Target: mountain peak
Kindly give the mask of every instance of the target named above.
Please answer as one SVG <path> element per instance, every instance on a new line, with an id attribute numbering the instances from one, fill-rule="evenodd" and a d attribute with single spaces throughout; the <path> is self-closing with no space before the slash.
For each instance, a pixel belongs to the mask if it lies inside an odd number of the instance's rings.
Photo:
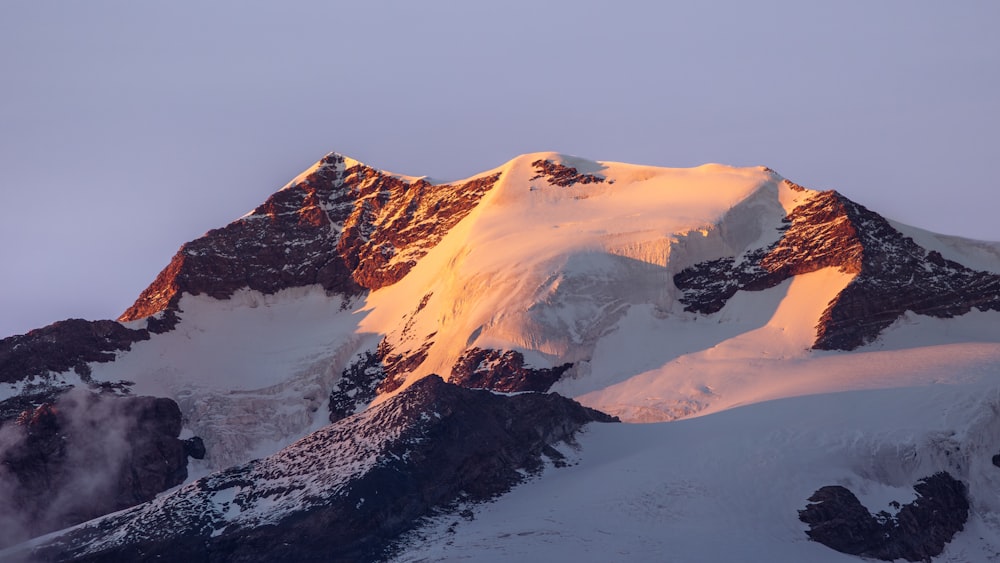
<path id="1" fill-rule="evenodd" d="M 720 309 L 736 291 L 769 288 L 789 277 L 828 267 L 859 275 L 830 306 L 819 323 L 815 348 L 853 348 L 870 341 L 905 310 L 962 311 L 968 306 L 911 306 L 871 288 L 895 288 L 901 272 L 934 272 L 925 292 L 912 297 L 923 303 L 935 300 L 924 294 L 953 288 L 949 303 L 972 301 L 987 309 L 995 306 L 985 293 L 992 288 L 991 275 L 956 269 L 919 247 L 876 214 L 833 191 L 818 192 L 793 183 L 767 167 L 738 168 L 715 163 L 680 170 L 591 160 L 555 152 L 526 153 L 489 172 L 456 183 L 432 185 L 422 178 L 387 173 L 332 151 L 242 218 L 183 246 L 168 266 L 119 319 L 125 322 L 175 310 L 183 293 L 225 299 L 241 287 L 272 294 L 283 289 L 314 285 L 347 299 L 397 284 L 462 221 L 478 208 L 469 231 L 442 249 L 458 275 L 491 276 L 491 295 L 523 296 L 525 311 L 540 311 L 535 295 L 520 290 L 525 280 L 541 283 L 555 270 L 577 263 L 557 279 L 598 279 L 607 275 L 607 266 L 581 257 L 593 251 L 661 267 L 669 281 L 643 298 L 668 311 L 679 301 L 689 313 L 710 314 Z M 507 326 L 506 331 L 541 331 L 553 335 L 564 330 L 561 323 L 536 322 L 537 313 L 503 313 L 505 319 L 465 318 L 456 326 L 434 330 L 438 342 L 450 334 L 447 354 L 426 368 L 447 371 L 474 342 L 491 340 L 477 326 Z M 589 354 L 574 343 L 578 336 L 546 350 L 542 368 L 556 367 L 567 353 L 571 361 Z M 876 323 L 857 321 L 872 307 L 871 303 L 848 315 L 849 304 L 872 301 L 893 302 Z M 417 280 L 400 291 L 423 295 L 455 291 Z M 617 295 L 635 291 L 632 273 L 625 288 L 601 290 Z M 522 269 L 510 280 L 502 273 L 513 260 Z M 969 283 L 981 288 L 969 293 L 955 289 Z M 435 277 L 439 264 L 418 278 Z M 499 300 L 491 305 L 496 312 L 506 308 Z"/>
<path id="2" fill-rule="evenodd" d="M 336 153 L 330 153 L 242 218 L 182 246 L 169 265 L 118 320 L 131 321 L 175 308 L 182 293 L 203 294 L 224 300 L 242 286 L 269 294 L 288 288 L 318 284 L 330 292 L 348 297 L 398 281 L 445 232 L 469 212 L 496 180 L 495 175 L 455 184 L 433 186 L 419 178 L 388 174 Z"/>
<path id="3" fill-rule="evenodd" d="M 194 473 L 216 472 L 141 505 L 50 538 L 0 553 L 1 560 L 40 548 L 39 557 L 182 557 L 211 553 L 261 560 L 292 553 L 302 559 L 384 559 L 404 530 L 415 530 L 421 546 L 463 541 L 455 526 L 476 526 L 475 504 L 537 474 L 526 497 L 541 499 L 533 526 L 563 530 L 535 538 L 559 553 L 586 535 L 621 542 L 675 535 L 641 552 L 601 547 L 604 560 L 627 554 L 654 560 L 693 529 L 755 528 L 766 510 L 778 538 L 817 486 L 856 482 L 863 496 L 948 470 L 949 495 L 897 504 L 901 524 L 910 505 L 925 511 L 965 498 L 981 508 L 993 497 L 998 450 L 995 373 L 1000 361 L 1000 244 L 963 241 L 893 223 L 837 192 L 809 190 L 764 167 L 667 168 L 591 160 L 545 151 L 527 154 L 465 180 L 440 184 L 383 171 L 330 152 L 245 216 L 184 245 L 119 322 L 71 320 L 0 341 L 0 422 L 35 417 L 45 426 L 70 388 L 89 388 L 111 404 L 130 405 L 129 393 L 168 399 L 173 467 L 164 481 L 155 470 L 142 500 L 177 482 L 190 455 Z M 28 427 L 24 449 L 0 451 L 0 462 L 51 456 L 52 475 L 23 462 L 17 479 L 31 481 L 32 506 L 43 507 L 81 481 L 59 477 L 79 463 L 60 449 L 58 431 L 34 440 Z M 868 514 L 869 501 L 842 487 L 819 512 L 856 514 L 874 538 L 901 528 L 888 512 Z M 88 456 L 103 460 L 121 424 L 94 426 L 89 417 L 61 419 Z M 705 417 L 668 426 L 595 425 L 576 442 L 581 424 L 606 418 L 581 404 L 635 423 Z M 488 539 L 540 547 L 529 535 L 486 523 Z M 115 475 L 145 471 L 145 457 L 128 456 L 111 464 Z M 787 560 L 817 560 L 801 529 Z M 438 543 L 424 541 L 423 529 L 438 514 L 447 527 Z M 688 542 L 692 557 L 703 556 L 708 541 Z M 888 395 L 859 392 L 873 387 L 898 388 Z M 578 534 L 581 512 L 595 524 Z M 30 489 L 0 482 L 0 493 Z M 552 478 L 544 472 L 568 465 L 575 467 Z M 662 522 L 688 518 L 676 531 Z M 128 480 L 110 480 L 110 486 L 128 490 Z"/>

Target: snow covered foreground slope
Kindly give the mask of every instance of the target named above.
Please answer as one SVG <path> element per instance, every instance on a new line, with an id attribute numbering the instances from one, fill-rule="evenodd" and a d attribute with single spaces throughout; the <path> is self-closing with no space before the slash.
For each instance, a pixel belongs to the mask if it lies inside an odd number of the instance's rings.
<path id="1" fill-rule="evenodd" d="M 203 437 L 208 455 L 195 474 L 242 464 L 274 452 L 332 421 L 389 401 L 432 372 L 465 387 L 558 392 L 633 423 L 704 417 L 666 424 L 593 427 L 582 437 L 578 466 L 553 470 L 488 507 L 472 522 L 446 525 L 411 557 L 462 557 L 499 544 L 505 552 L 591 546 L 592 560 L 658 559 L 659 538 L 671 538 L 678 561 L 698 560 L 699 530 L 718 531 L 715 521 L 727 521 L 767 561 L 843 557 L 807 539 L 796 514 L 816 488 L 844 483 L 866 501 L 869 489 L 903 495 L 920 479 L 944 469 L 967 484 L 974 514 L 956 544 L 978 557 L 998 545 L 992 455 L 1000 453 L 991 416 L 1000 356 L 1000 244 L 949 238 L 891 222 L 834 192 L 809 191 L 764 168 L 739 169 L 718 165 L 671 169 L 582 160 L 553 153 L 526 155 L 471 179 L 444 185 L 382 172 L 338 155 L 329 155 L 245 217 L 186 245 L 121 320 L 131 332 L 103 341 L 105 353 L 72 355 L 0 373 L 7 396 L 23 397 L 39 383 L 119 382 L 136 393 L 170 397 L 178 402 L 189 434 Z M 560 497 L 595 503 L 593 516 L 577 504 L 550 499 L 548 506 L 517 501 L 522 490 L 583 488 L 597 496 L 563 492 Z M 524 521 L 555 519 L 550 535 L 503 529 L 503 511 L 516 511 Z M 700 477 L 705 503 L 685 500 L 682 483 Z M 935 447 L 951 432 L 961 454 L 941 454 Z M 614 497 L 658 499 L 650 508 L 639 499 L 608 507 Z M 45 347 L 28 334 L 12 348 Z M 759 452 L 779 452 L 768 465 Z M 748 524 L 765 507 L 760 526 Z"/>
<path id="2" fill-rule="evenodd" d="M 654 424 L 590 425 L 580 437 L 574 465 L 550 471 L 464 518 L 449 515 L 412 534 L 397 562 L 549 560 L 556 561 L 655 561 L 711 563 L 721 561 L 788 562 L 845 562 L 861 560 L 808 540 L 797 514 L 820 486 L 845 485 L 872 512 L 899 512 L 890 502 L 913 502 L 917 480 L 945 470 L 967 485 L 972 506 L 967 523 L 934 561 L 963 562 L 997 561 L 1000 553 L 1000 469 L 990 461 L 1000 450 L 1000 393 L 995 383 L 981 385 L 939 385 L 821 394 L 766 402 L 688 420 Z"/>

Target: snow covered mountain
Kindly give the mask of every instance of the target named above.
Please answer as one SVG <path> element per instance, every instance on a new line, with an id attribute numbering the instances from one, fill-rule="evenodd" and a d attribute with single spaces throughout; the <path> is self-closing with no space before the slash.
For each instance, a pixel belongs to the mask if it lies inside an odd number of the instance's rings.
<path id="1" fill-rule="evenodd" d="M 699 167 L 681 170 L 588 160 L 537 152 L 460 182 L 445 184 L 383 172 L 338 154 L 329 154 L 244 217 L 186 244 L 117 322 L 69 320 L 0 342 L 0 447 L 4 453 L 0 497 L 25 483 L 25 445 L 40 435 L 29 414 L 60 410 L 66 390 L 76 386 L 112 403 L 127 393 L 175 400 L 184 426 L 160 438 L 204 459 L 191 461 L 182 487 L 127 496 L 112 509 L 136 507 L 9 548 L 6 556 L 44 560 L 116 560 L 154 555 L 211 560 L 263 560 L 280 556 L 277 546 L 296 542 L 296 560 L 435 560 L 528 557 L 582 560 L 853 560 L 837 551 L 885 558 L 987 560 L 1000 550 L 1000 369 L 1000 244 L 938 235 L 888 220 L 835 192 L 807 190 L 766 168 Z M 70 513 L 56 518 L 14 518 L 19 532 L 0 539 L 6 545 L 94 516 Z M 139 416 L 132 411 L 106 473 L 137 465 Z M 68 454 L 55 449 L 44 456 L 49 485 L 68 482 Z M 86 437 L 77 418 L 62 416 L 54 431 Z M 847 530 L 831 525 L 845 510 L 856 516 Z M 611 419 L 584 406 L 618 417 L 627 424 L 586 424 Z M 877 515 L 866 521 L 855 494 Z M 15 514 L 35 506 L 20 495 Z M 579 402 L 554 403 L 549 391 Z M 179 481 L 156 477 L 160 490 Z M 940 523 L 922 514 L 950 514 Z M 479 449 L 461 445 L 478 435 Z"/>

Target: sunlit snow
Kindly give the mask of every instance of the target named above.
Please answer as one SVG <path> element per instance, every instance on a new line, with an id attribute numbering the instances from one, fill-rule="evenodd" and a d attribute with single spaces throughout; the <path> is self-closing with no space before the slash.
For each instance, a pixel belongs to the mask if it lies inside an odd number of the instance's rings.
<path id="1" fill-rule="evenodd" d="M 501 172 L 497 185 L 401 281 L 348 303 L 315 287 L 291 289 L 268 296 L 244 289 L 226 301 L 187 295 L 181 300 L 181 322 L 174 330 L 137 343 L 112 364 L 92 364 L 95 380 L 135 380 L 135 392 L 170 396 L 180 402 L 188 432 L 204 437 L 209 452 L 208 467 L 220 468 L 269 454 L 326 423 L 328 393 L 351 358 L 384 340 L 398 354 L 429 346 L 427 359 L 409 375 L 408 383 L 432 372 L 447 378 L 457 357 L 470 346 L 520 351 L 531 366 L 540 368 L 571 362 L 575 365 L 553 390 L 635 422 L 675 420 L 786 397 L 934 384 L 982 384 L 996 374 L 1000 361 L 1000 314 L 975 312 L 957 319 L 930 319 L 908 314 L 871 345 L 850 353 L 810 351 L 818 318 L 832 297 L 852 278 L 832 268 L 797 277 L 763 292 L 739 292 L 718 314 L 702 315 L 684 312 L 671 278 L 681 269 L 701 261 L 739 254 L 777 240 L 781 218 L 816 192 L 793 189 L 781 176 L 763 167 L 737 168 L 713 164 L 685 170 L 585 160 L 552 153 L 523 155 L 488 173 Z M 918 242 L 973 267 L 1000 271 L 1000 253 L 996 244 L 945 237 L 901 225 L 895 225 Z M 531 164 L 539 160 L 559 162 L 605 181 L 563 187 L 551 184 Z"/>

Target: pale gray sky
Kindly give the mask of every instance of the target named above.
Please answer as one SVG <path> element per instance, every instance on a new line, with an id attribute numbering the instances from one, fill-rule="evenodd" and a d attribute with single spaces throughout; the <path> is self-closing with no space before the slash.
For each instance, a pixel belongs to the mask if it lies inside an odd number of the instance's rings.
<path id="1" fill-rule="evenodd" d="M 759 2 L 410 2 L 256 1 L 170 2 L 9 0 L 0 8 L 0 338 L 69 317 L 114 318 L 132 302 L 184 242 L 240 216 L 327 152 L 337 151 L 393 172 L 454 180 L 501 164 L 518 154 L 549 149 L 592 159 L 687 167 L 707 162 L 768 166 L 810 188 L 835 189 L 889 217 L 936 231 L 1000 241 L 1000 194 L 994 174 L 1000 126 L 1000 3 L 919 1 Z"/>

